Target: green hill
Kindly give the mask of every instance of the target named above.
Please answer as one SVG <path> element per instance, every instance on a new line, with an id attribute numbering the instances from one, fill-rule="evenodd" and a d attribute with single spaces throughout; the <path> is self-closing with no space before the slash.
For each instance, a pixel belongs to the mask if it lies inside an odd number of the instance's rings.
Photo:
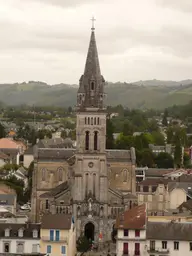
<path id="1" fill-rule="evenodd" d="M 107 96 L 106 105 L 116 105 L 121 104 L 124 106 L 132 108 L 159 108 L 157 109 L 168 107 L 174 105 L 183 105 L 188 103 L 192 98 L 192 84 L 191 80 L 186 80 L 182 82 L 166 81 L 151 80 L 147 81 L 142 81 L 130 84 L 118 82 L 116 83 L 108 83 L 105 89 Z M 62 84 L 49 86 L 45 83 L 31 81 L 27 83 L 3 84 L 0 85 L 0 102 L 11 106 L 24 104 L 31 105 L 48 106 L 52 105 L 59 106 L 74 106 L 76 102 L 76 95 L 78 86 Z"/>

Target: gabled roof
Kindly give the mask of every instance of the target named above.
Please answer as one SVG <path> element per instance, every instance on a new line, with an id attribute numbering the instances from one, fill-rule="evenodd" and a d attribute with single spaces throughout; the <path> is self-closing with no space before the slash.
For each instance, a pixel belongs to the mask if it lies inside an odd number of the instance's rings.
<path id="1" fill-rule="evenodd" d="M 118 229 L 144 229 L 146 224 L 146 207 L 144 203 L 143 205 L 137 206 L 135 206 L 131 209 L 126 211 L 122 214 L 120 214 L 117 218 L 115 226 Z"/>
<path id="2" fill-rule="evenodd" d="M 74 155 L 76 151 L 75 149 L 68 149 L 58 148 L 60 149 L 56 148 L 43 148 L 45 149 L 39 148 L 37 152 L 37 155 L 34 157 L 37 157 L 39 159 L 67 159 Z"/>
<path id="3" fill-rule="evenodd" d="M 60 214 L 46 214 L 48 215 L 43 215 L 41 225 L 41 229 L 52 229 L 69 230 L 71 228 L 72 220 L 72 215 Z"/>

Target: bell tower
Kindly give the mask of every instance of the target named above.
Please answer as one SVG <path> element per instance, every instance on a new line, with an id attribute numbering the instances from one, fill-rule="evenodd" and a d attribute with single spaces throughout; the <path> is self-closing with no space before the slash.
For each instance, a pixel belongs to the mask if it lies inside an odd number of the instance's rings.
<path id="1" fill-rule="evenodd" d="M 74 215 L 77 221 L 77 237 L 85 228 L 85 223 L 91 222 L 95 229 L 94 239 L 98 240 L 99 233 L 103 232 L 103 223 L 107 223 L 108 213 L 108 199 L 108 187 L 107 170 L 106 147 L 106 110 L 104 104 L 105 95 L 104 90 L 105 80 L 101 74 L 97 49 L 95 36 L 94 19 L 91 20 L 93 22 L 90 41 L 87 56 L 84 72 L 79 81 L 79 87 L 77 95 L 77 109 L 76 114 L 77 118 L 76 131 L 76 139 L 77 143 L 76 148 L 76 159 L 74 175 L 73 195 L 74 205 Z"/>
<path id="2" fill-rule="evenodd" d="M 79 87 L 77 95 L 77 125 L 76 129 L 77 141 L 77 152 L 82 153 L 105 153 L 106 128 L 106 110 L 104 105 L 104 101 L 105 95 L 104 90 L 105 80 L 101 74 L 99 61 L 97 48 L 96 44 L 94 22 L 95 19 L 92 19 L 93 24 L 92 29 L 88 52 L 86 61 L 84 73 L 81 77 L 79 83 Z"/>

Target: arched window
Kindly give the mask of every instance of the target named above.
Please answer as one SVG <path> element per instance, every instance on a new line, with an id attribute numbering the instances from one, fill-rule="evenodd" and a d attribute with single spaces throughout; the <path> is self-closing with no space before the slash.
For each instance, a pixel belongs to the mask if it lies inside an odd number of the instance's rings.
<path id="1" fill-rule="evenodd" d="M 85 117 L 85 124 L 87 124 L 87 117 Z"/>
<path id="2" fill-rule="evenodd" d="M 59 181 L 62 181 L 63 179 L 63 168 L 61 167 L 59 168 L 58 169 L 58 177 Z"/>
<path id="3" fill-rule="evenodd" d="M 90 118 L 88 116 L 88 126 L 90 123 Z"/>
<path id="4" fill-rule="evenodd" d="M 85 138 L 85 150 L 89 150 L 89 131 L 86 131 Z"/>
<path id="5" fill-rule="evenodd" d="M 91 125 L 93 125 L 93 117 L 91 117 Z"/>
<path id="6" fill-rule="evenodd" d="M 98 148 L 98 133 L 96 130 L 94 133 L 94 150 L 97 150 Z"/>
<path id="7" fill-rule="evenodd" d="M 94 82 L 91 82 L 91 90 L 94 90 Z"/>
<path id="8" fill-rule="evenodd" d="M 97 125 L 101 124 L 100 123 L 100 120 L 98 116 L 97 121 Z"/>
<path id="9" fill-rule="evenodd" d="M 42 181 L 45 181 L 46 179 L 46 169 L 44 167 L 42 170 Z"/>
<path id="10" fill-rule="evenodd" d="M 127 182 L 127 170 L 124 170 L 123 173 L 123 182 Z"/>
<path id="11" fill-rule="evenodd" d="M 96 116 L 94 119 L 94 125 L 96 125 Z"/>

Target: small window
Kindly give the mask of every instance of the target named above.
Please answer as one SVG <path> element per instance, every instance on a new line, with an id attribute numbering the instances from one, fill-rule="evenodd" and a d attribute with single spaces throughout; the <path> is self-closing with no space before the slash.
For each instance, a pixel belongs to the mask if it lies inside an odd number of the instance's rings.
<path id="1" fill-rule="evenodd" d="M 149 192 L 149 187 L 147 186 L 143 186 L 143 192 Z"/>
<path id="2" fill-rule="evenodd" d="M 94 82 L 91 82 L 91 90 L 94 90 Z"/>
<path id="3" fill-rule="evenodd" d="M 123 182 L 127 182 L 127 170 L 124 170 L 123 173 Z"/>
<path id="4" fill-rule="evenodd" d="M 20 253 L 18 254 L 22 253 L 21 254 L 24 253 L 24 244 L 22 243 L 18 243 L 17 246 L 17 253 Z"/>
<path id="5" fill-rule="evenodd" d="M 38 236 L 38 231 L 37 230 L 33 230 L 33 238 L 37 238 Z"/>
<path id="6" fill-rule="evenodd" d="M 97 125 L 101 124 L 100 123 L 100 120 L 98 116 L 97 121 Z"/>
<path id="7" fill-rule="evenodd" d="M 96 116 L 94 119 L 94 125 L 96 125 Z"/>
<path id="8" fill-rule="evenodd" d="M 44 167 L 42 170 L 42 181 L 45 181 L 46 179 L 46 169 Z"/>
<path id="9" fill-rule="evenodd" d="M 135 237 L 140 237 L 140 230 L 135 230 Z"/>
<path id="10" fill-rule="evenodd" d="M 62 181 L 63 179 L 63 168 L 61 167 L 59 168 L 58 169 L 58 177 L 59 181 Z"/>
<path id="11" fill-rule="evenodd" d="M 48 210 L 49 208 L 49 202 L 47 198 L 45 204 L 45 209 Z"/>
<path id="12" fill-rule="evenodd" d="M 4 243 L 4 251 L 5 253 L 9 253 L 10 251 L 10 244 L 8 243 Z"/>
<path id="13" fill-rule="evenodd" d="M 167 249 L 167 241 L 162 241 L 162 249 Z"/>
<path id="14" fill-rule="evenodd" d="M 87 118 L 85 116 L 85 126 L 87 123 Z"/>
<path id="15" fill-rule="evenodd" d="M 56 230 L 56 233 L 55 240 L 58 241 L 60 240 L 60 231 L 58 230 Z"/>
<path id="16" fill-rule="evenodd" d="M 88 125 L 90 125 L 90 118 L 88 116 Z"/>
<path id="17" fill-rule="evenodd" d="M 5 229 L 5 237 L 9 237 L 10 235 L 10 230 L 9 229 Z"/>
<path id="18" fill-rule="evenodd" d="M 39 245 L 37 244 L 33 244 L 32 247 L 32 253 L 38 253 L 38 249 Z"/>
<path id="19" fill-rule="evenodd" d="M 192 242 L 190 242 L 189 245 L 189 250 L 192 251 Z"/>
<path id="20" fill-rule="evenodd" d="M 124 231 L 124 236 L 128 236 L 129 234 L 129 232 L 126 228 Z"/>
<path id="21" fill-rule="evenodd" d="M 91 125 L 93 125 L 93 117 L 91 117 Z"/>
<path id="22" fill-rule="evenodd" d="M 19 237 L 23 237 L 23 229 L 19 229 L 18 234 Z"/>
<path id="23" fill-rule="evenodd" d="M 64 255 L 66 254 L 66 247 L 65 246 L 61 246 L 61 254 Z"/>
<path id="24" fill-rule="evenodd" d="M 47 253 L 50 254 L 51 252 L 51 245 L 47 245 Z"/>
<path id="25" fill-rule="evenodd" d="M 179 250 L 179 242 L 174 241 L 174 250 Z"/>

